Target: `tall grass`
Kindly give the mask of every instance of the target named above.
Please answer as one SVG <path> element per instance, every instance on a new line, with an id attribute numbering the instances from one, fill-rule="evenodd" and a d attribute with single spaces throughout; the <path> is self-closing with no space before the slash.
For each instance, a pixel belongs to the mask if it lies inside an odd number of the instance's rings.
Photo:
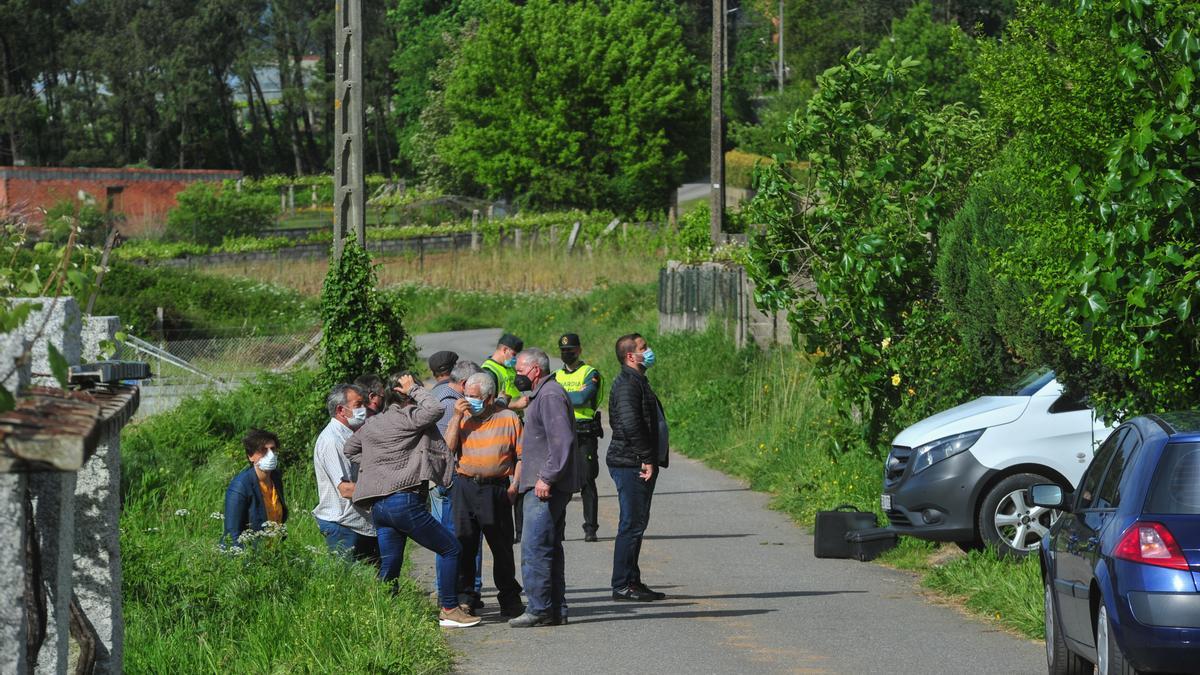
<path id="1" fill-rule="evenodd" d="M 585 292 L 614 283 L 644 284 L 656 281 L 662 258 L 656 252 L 607 247 L 591 252 L 581 249 L 569 254 L 557 247 L 525 247 L 519 248 L 495 246 L 475 253 L 467 250 L 376 257 L 380 285 L 415 284 L 460 290 L 499 293 L 544 293 Z M 328 266 L 327 260 L 263 261 L 206 266 L 203 271 L 214 275 L 248 278 L 294 289 L 306 295 L 318 295 Z"/>
<path id="2" fill-rule="evenodd" d="M 380 673 L 446 672 L 452 659 L 436 623 L 435 610 L 422 590 L 406 578 L 396 596 L 374 578 L 374 569 L 330 556 L 309 512 L 317 500 L 311 461 L 311 444 L 324 421 L 320 395 L 311 372 L 267 378 L 226 394 L 203 396 L 131 427 L 124 436 L 124 503 L 121 520 L 122 569 L 126 636 L 126 667 L 129 672 Z M 238 439 L 250 425 L 279 431 L 286 500 L 291 510 L 285 539 L 267 538 L 241 555 L 218 551 L 224 491 L 231 477 L 247 465 Z"/>

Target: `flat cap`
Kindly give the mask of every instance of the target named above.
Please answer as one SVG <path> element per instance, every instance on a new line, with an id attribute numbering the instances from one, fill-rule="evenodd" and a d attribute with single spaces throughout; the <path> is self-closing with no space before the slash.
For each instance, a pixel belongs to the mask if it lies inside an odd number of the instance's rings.
<path id="1" fill-rule="evenodd" d="M 455 352 L 449 351 L 439 351 L 430 356 L 428 360 L 428 365 L 431 371 L 434 375 L 443 374 L 450 371 L 458 361 L 459 357 Z"/>

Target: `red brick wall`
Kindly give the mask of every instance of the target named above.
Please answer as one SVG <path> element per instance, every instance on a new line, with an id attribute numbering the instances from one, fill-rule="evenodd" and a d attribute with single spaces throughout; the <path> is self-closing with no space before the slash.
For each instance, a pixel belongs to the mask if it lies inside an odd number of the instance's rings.
<path id="1" fill-rule="evenodd" d="M 107 204 L 110 188 L 120 188 L 120 193 L 114 194 L 112 208 L 126 217 L 126 225 L 120 229 L 125 236 L 134 236 L 159 227 L 165 222 L 167 212 L 176 205 L 175 195 L 192 182 L 241 178 L 239 171 L 128 169 L 19 167 L 0 167 L 0 207 L 21 208 L 33 214 L 34 221 L 40 221 L 43 209 L 48 209 L 57 201 L 77 198 L 79 191 L 88 193 L 102 209 Z"/>

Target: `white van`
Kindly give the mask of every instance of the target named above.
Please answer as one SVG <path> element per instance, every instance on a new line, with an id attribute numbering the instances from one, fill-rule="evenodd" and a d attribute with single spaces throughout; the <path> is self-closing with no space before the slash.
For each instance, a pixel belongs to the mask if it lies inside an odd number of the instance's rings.
<path id="1" fill-rule="evenodd" d="M 982 397 L 925 419 L 902 431 L 895 439 L 884 468 L 882 506 L 893 528 L 901 534 L 930 540 L 955 542 L 965 549 L 992 543 L 1001 554 L 1022 556 L 1037 547 L 1057 514 L 1032 504 L 1028 497 L 1028 487 L 1040 483 L 1055 483 L 1073 491 L 1097 447 L 1112 430 L 1081 400 L 1065 395 L 1052 370 L 1035 371 L 1003 395 Z"/>

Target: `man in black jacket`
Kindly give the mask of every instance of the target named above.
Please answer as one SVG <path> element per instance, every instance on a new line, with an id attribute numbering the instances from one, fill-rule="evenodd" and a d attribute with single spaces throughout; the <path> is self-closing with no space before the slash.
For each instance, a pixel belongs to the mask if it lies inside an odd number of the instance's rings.
<path id="1" fill-rule="evenodd" d="M 613 596 L 615 600 L 646 602 L 665 598 L 665 594 L 652 590 L 642 583 L 638 560 L 659 470 L 668 466 L 668 431 L 662 408 L 645 375 L 646 370 L 654 364 L 654 353 L 639 334 L 629 334 L 618 339 L 615 352 L 622 369 L 613 382 L 609 399 L 609 409 L 612 438 L 605 459 L 617 489 L 620 512 L 617 536 L 615 540 L 612 580 Z"/>

